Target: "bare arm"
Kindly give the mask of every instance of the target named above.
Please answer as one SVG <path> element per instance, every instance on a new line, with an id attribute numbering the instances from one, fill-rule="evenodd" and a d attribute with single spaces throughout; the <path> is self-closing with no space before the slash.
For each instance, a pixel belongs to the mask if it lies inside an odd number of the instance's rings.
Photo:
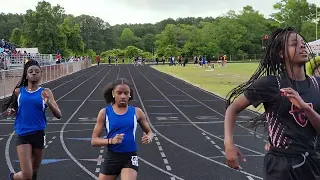
<path id="1" fill-rule="evenodd" d="M 47 93 L 48 93 L 49 97 L 49 101 L 47 103 L 48 107 L 49 107 L 53 114 L 56 118 L 61 119 L 62 115 L 62 114 L 57 103 L 56 102 L 53 94 L 51 90 L 47 88 L 46 87 L 44 91 Z"/>
<path id="2" fill-rule="evenodd" d="M 240 150 L 234 145 L 233 134 L 233 128 L 234 128 L 237 116 L 240 112 L 250 105 L 249 101 L 248 100 L 244 95 L 240 95 L 227 109 L 225 117 L 224 130 L 225 137 L 224 142 L 225 149 L 226 155 L 226 164 L 230 167 L 235 169 L 239 169 L 240 167 L 238 161 L 238 156 L 243 160 L 241 161 L 246 161 Z"/>
<path id="3" fill-rule="evenodd" d="M 236 119 L 238 114 L 250 105 L 250 103 L 247 98 L 243 95 L 241 95 L 227 108 L 225 116 L 224 128 L 224 132 L 225 138 L 224 140 L 225 146 L 231 144 L 233 145 L 234 144 L 233 137 L 233 129 L 235 125 Z"/>
<path id="4" fill-rule="evenodd" d="M 14 117 L 16 113 L 18 108 L 18 104 L 17 99 L 20 93 L 20 89 L 18 88 L 17 87 L 14 91 L 13 96 L 12 94 L 13 102 L 10 104 L 9 105 L 7 111 L 7 115 L 10 116 L 14 115 Z"/>
<path id="5" fill-rule="evenodd" d="M 95 147 L 99 147 L 103 146 L 108 145 L 110 140 L 108 139 L 100 138 L 101 135 L 103 131 L 104 127 L 105 113 L 106 115 L 105 108 L 104 108 L 102 109 L 101 109 L 97 117 L 97 121 L 93 131 L 92 136 L 91 145 Z"/>
<path id="6" fill-rule="evenodd" d="M 136 107 L 136 112 L 139 124 L 144 132 L 150 137 L 151 137 L 152 140 L 153 137 L 153 133 L 150 127 L 146 118 L 145 114 L 140 108 Z"/>

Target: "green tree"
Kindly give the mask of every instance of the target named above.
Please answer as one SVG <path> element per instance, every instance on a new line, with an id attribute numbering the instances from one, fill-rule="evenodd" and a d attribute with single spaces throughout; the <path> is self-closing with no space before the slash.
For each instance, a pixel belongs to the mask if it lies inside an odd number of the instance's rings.
<path id="1" fill-rule="evenodd" d="M 155 40 L 156 40 L 155 35 L 151 34 L 146 34 L 148 35 L 143 36 L 142 40 L 144 45 L 144 49 L 143 47 L 144 50 L 149 52 L 153 52 L 155 45 L 154 46 Z"/>
<path id="2" fill-rule="evenodd" d="M 45 53 L 49 53 L 56 52 L 58 49 L 63 48 L 64 40 L 65 40 L 59 29 L 59 25 L 63 22 L 64 9 L 58 5 L 53 7 L 50 3 L 43 1 L 38 3 L 35 11 L 29 9 L 25 15 L 25 21 L 23 25 L 23 36 L 25 37 L 24 46 L 31 46 L 39 48 L 40 52 Z"/>
<path id="3" fill-rule="evenodd" d="M 16 28 L 14 29 L 13 30 L 10 38 L 10 42 L 15 44 L 20 45 L 22 44 L 22 38 L 21 40 L 22 36 L 22 32 L 21 29 L 17 28 Z"/>
<path id="4" fill-rule="evenodd" d="M 302 28 L 303 23 L 310 21 L 315 17 L 315 12 L 316 5 L 314 4 L 308 3 L 307 0 L 281 0 L 281 1 L 277 3 L 273 6 L 275 10 L 279 11 L 275 13 L 272 16 L 274 19 L 281 23 L 282 26 L 292 26 L 296 28 L 300 31 Z"/>
<path id="5" fill-rule="evenodd" d="M 130 28 L 125 28 L 122 33 L 120 39 L 121 46 L 122 48 L 126 48 L 127 47 L 135 44 L 138 40 L 138 39 L 134 34 Z"/>
<path id="6" fill-rule="evenodd" d="M 132 58 L 140 55 L 143 51 L 138 48 L 134 46 L 128 46 L 125 50 L 125 56 L 128 58 Z"/>

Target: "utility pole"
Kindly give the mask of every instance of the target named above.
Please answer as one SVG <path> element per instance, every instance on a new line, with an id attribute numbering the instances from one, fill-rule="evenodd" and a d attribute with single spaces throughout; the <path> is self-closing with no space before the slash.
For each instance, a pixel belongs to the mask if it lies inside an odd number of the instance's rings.
<path id="1" fill-rule="evenodd" d="M 316 18 L 315 22 L 316 26 L 316 41 L 318 38 L 318 20 L 319 22 L 318 15 L 318 11 L 317 13 L 318 7 L 316 7 Z"/>

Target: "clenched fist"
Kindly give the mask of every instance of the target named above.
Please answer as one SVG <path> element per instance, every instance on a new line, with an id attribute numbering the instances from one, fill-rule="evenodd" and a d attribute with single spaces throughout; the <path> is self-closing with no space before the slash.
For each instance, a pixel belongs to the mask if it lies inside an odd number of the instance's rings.
<path id="1" fill-rule="evenodd" d="M 118 144 L 122 143 L 122 141 L 124 137 L 125 134 L 121 133 L 123 134 L 116 134 L 116 135 L 113 139 L 112 137 L 111 143 L 114 144 Z"/>

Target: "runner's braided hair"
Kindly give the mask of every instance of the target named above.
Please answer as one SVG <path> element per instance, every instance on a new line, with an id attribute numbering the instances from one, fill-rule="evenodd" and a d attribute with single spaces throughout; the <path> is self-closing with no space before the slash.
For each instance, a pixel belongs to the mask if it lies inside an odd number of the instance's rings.
<path id="1" fill-rule="evenodd" d="M 277 29 L 269 35 L 269 37 L 266 48 L 264 56 L 260 62 L 258 67 L 254 73 L 248 81 L 241 84 L 233 89 L 227 94 L 226 101 L 226 107 L 229 107 L 234 100 L 244 93 L 245 90 L 252 86 L 255 81 L 260 78 L 264 76 L 275 76 L 280 79 L 279 84 L 279 88 L 286 87 L 292 87 L 292 81 L 288 77 L 288 73 L 286 69 L 285 64 L 283 57 L 285 57 L 285 53 L 284 48 L 288 48 L 287 43 L 288 45 L 288 39 L 290 35 L 294 33 L 298 36 L 298 32 L 292 27 L 285 28 L 281 28 Z M 251 121 L 250 126 L 252 128 L 257 127 L 261 124 L 265 125 L 266 119 L 266 112 L 255 118 L 250 120 Z M 271 109 L 278 111 L 281 104 L 281 97 L 279 92 L 279 96 L 274 97 L 274 99 L 270 99 L 270 101 L 277 101 L 276 105 Z M 288 55 L 287 53 L 287 57 L 291 57 Z M 292 69 L 292 63 L 290 63 Z M 310 48 L 308 47 L 310 51 L 311 52 Z M 295 79 L 295 77 L 292 78 Z"/>

